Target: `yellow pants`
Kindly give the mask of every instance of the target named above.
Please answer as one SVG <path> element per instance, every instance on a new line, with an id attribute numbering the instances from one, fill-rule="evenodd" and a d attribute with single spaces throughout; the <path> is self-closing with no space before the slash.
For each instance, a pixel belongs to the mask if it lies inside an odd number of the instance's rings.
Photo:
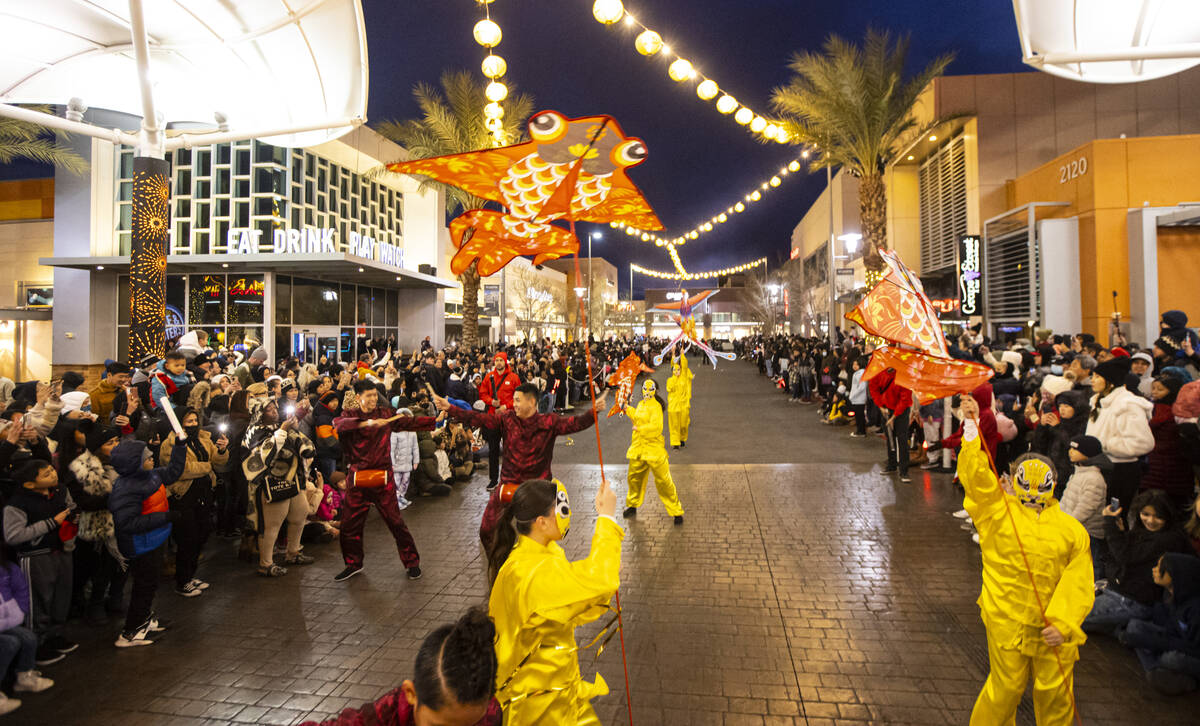
<path id="1" fill-rule="evenodd" d="M 681 443 L 687 443 L 690 421 L 690 410 L 685 409 L 681 411 L 668 411 L 668 419 L 670 442 L 671 446 L 677 446 Z"/>
<path id="2" fill-rule="evenodd" d="M 1061 672 L 1053 649 L 1040 642 L 1034 648 L 1034 656 L 1026 655 L 1015 649 L 998 648 L 989 636 L 988 643 L 990 673 L 976 701 L 970 720 L 970 726 L 1010 726 L 1015 723 L 1015 714 L 1032 669 L 1034 681 L 1032 698 L 1037 726 L 1069 726 L 1074 720 L 1071 691 L 1073 687 L 1073 668 L 1077 655 L 1077 648 L 1060 645 Z"/>
<path id="3" fill-rule="evenodd" d="M 642 459 L 629 459 L 628 464 L 626 507 L 640 507 L 645 497 L 647 475 L 652 472 L 658 494 L 669 515 L 678 516 L 684 513 L 670 472 L 668 459 L 664 458 L 655 464 Z"/>

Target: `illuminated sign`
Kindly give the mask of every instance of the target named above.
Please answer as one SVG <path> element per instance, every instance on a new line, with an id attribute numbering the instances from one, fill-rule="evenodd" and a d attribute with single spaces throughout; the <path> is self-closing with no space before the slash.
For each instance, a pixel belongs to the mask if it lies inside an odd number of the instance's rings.
<path id="1" fill-rule="evenodd" d="M 667 292 L 665 296 L 667 300 L 672 301 L 682 301 L 683 297 L 682 292 Z"/>
<path id="2" fill-rule="evenodd" d="M 965 316 L 979 315 L 979 308 L 982 290 L 982 272 L 981 239 L 976 235 L 964 235 L 959 238 L 958 247 L 958 285 L 960 294 L 959 299 L 961 314 Z"/>
<path id="3" fill-rule="evenodd" d="M 961 303 L 960 299 L 954 298 L 946 298 L 942 299 L 931 299 L 930 303 L 937 312 L 943 314 L 955 312 L 959 310 Z"/>
<path id="4" fill-rule="evenodd" d="M 262 279 L 254 279 L 238 278 L 230 281 L 228 291 L 229 297 L 255 298 L 260 298 L 263 296 L 265 287 Z"/>
<path id="5" fill-rule="evenodd" d="M 346 242 L 336 241 L 336 230 L 332 228 L 306 228 L 300 229 L 274 229 L 269 243 L 263 241 L 263 229 L 233 228 L 227 232 L 225 251 L 229 255 L 266 254 L 285 255 L 347 252 L 352 255 L 398 268 L 404 268 L 403 248 L 353 231 L 348 232 Z"/>

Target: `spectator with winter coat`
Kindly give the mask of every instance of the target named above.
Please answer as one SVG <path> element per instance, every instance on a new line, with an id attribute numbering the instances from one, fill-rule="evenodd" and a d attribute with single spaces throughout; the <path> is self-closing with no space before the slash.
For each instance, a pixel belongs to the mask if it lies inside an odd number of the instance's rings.
<path id="1" fill-rule="evenodd" d="M 187 435 L 187 457 L 184 471 L 178 480 L 168 485 L 170 510 L 179 514 L 173 528 L 176 550 L 175 577 L 177 594 L 189 598 L 198 596 L 208 589 L 208 583 L 196 577 L 200 553 L 208 536 L 210 511 L 215 487 L 214 467 L 222 466 L 229 460 L 228 439 L 223 433 L 215 440 L 210 432 L 200 427 L 199 415 L 195 410 L 179 408 L 175 413 Z M 160 460 L 167 460 L 175 443 L 175 435 L 173 431 L 161 444 Z"/>
<path id="2" fill-rule="evenodd" d="M 1178 310 L 1171 310 L 1163 313 L 1160 322 L 1160 335 L 1175 342 L 1177 348 L 1184 348 L 1184 340 L 1189 340 L 1192 350 L 1200 350 L 1200 340 L 1195 332 L 1187 327 L 1188 317 L 1185 312 Z"/>
<path id="3" fill-rule="evenodd" d="M 1130 359 L 1131 373 L 1139 378 L 1138 393 L 1146 398 L 1150 398 L 1150 393 L 1151 385 L 1153 381 L 1154 359 L 1151 354 L 1143 350 L 1133 354 Z"/>
<path id="4" fill-rule="evenodd" d="M 320 488 L 320 482 L 310 484 L 308 472 L 315 456 L 315 449 L 308 439 L 296 431 L 296 418 L 288 415 L 282 422 L 277 404 L 270 399 L 254 401 L 251 406 L 251 424 L 246 433 L 244 446 L 246 455 L 242 463 L 243 472 L 253 493 L 256 530 L 258 534 L 259 574 L 266 577 L 277 577 L 287 574 L 287 569 L 274 563 L 274 550 L 281 526 L 287 521 L 287 550 L 283 565 L 305 566 L 314 562 L 314 558 L 301 552 L 301 536 L 308 514 L 307 494 L 309 487 Z"/>
<path id="5" fill-rule="evenodd" d="M 1122 643 L 1134 649 L 1146 673 L 1147 679 L 1155 689 L 1166 695 L 1176 695 L 1195 690 L 1200 679 L 1200 559 L 1184 554 L 1168 553 L 1163 555 L 1153 571 L 1155 583 L 1164 589 L 1164 599 L 1155 605 L 1150 618 L 1131 620 L 1119 637 Z"/>
<path id="6" fill-rule="evenodd" d="M 417 433 L 412 431 L 391 431 L 390 436 L 390 453 L 395 483 L 397 504 L 401 510 L 406 509 L 411 503 L 407 496 L 413 474 L 420 464 L 421 460 Z M 401 408 L 396 412 L 400 415 L 411 417 L 413 413 L 409 408 Z"/>
<path id="7" fill-rule="evenodd" d="M 157 363 L 154 373 L 150 377 L 151 400 L 150 407 L 156 410 L 161 408 L 161 399 L 165 396 L 171 399 L 172 403 L 177 406 L 186 406 L 192 381 L 187 372 L 187 362 L 183 354 L 173 350 Z"/>
<path id="8" fill-rule="evenodd" d="M 83 587 L 90 581 L 91 585 L 86 614 L 89 623 L 96 624 L 104 621 L 106 608 L 109 613 L 119 613 L 122 604 L 126 561 L 118 549 L 112 515 L 109 509 L 109 498 L 118 475 L 111 462 L 111 454 L 121 440 L 117 428 L 97 425 L 87 431 L 84 448 L 69 464 L 66 485 L 73 500 L 81 511 L 74 559 L 76 599 L 81 600 Z"/>
<path id="9" fill-rule="evenodd" d="M 37 636 L 23 624 L 31 607 L 30 591 L 24 574 L 19 566 L 8 558 L 6 553 L 0 564 L 0 677 L 7 673 L 11 666 L 15 673 L 14 692 L 41 692 L 53 686 L 55 681 L 43 677 L 36 669 L 35 655 L 38 642 Z M 20 707 L 21 701 L 0 692 L 0 715 L 10 713 Z"/>
<path id="10" fill-rule="evenodd" d="M 1154 379 L 1150 395 L 1154 403 L 1150 426 L 1156 444 L 1147 457 L 1149 466 L 1140 483 L 1143 489 L 1159 489 L 1165 492 L 1178 512 L 1184 512 L 1195 497 L 1195 477 L 1191 463 L 1183 451 L 1184 443 L 1180 435 L 1180 428 L 1172 409 L 1184 381 L 1174 375 L 1164 374 Z"/>
<path id="11" fill-rule="evenodd" d="M 1046 456 L 1054 462 L 1058 476 L 1057 480 L 1064 487 L 1074 470 L 1069 456 L 1070 443 L 1073 438 L 1085 432 L 1089 410 L 1088 398 L 1085 394 L 1070 389 L 1068 380 L 1055 376 L 1047 376 L 1039 396 L 1032 398 L 1026 412 L 1026 423 L 1030 421 L 1031 412 L 1038 418 L 1034 419 L 1034 427 L 1030 437 L 1030 451 Z M 1068 388 L 1050 395 L 1057 381 L 1061 381 Z M 1045 388 L 1047 382 L 1051 383 L 1052 389 Z M 1061 490 L 1055 494 L 1061 497 Z"/>
<path id="12" fill-rule="evenodd" d="M 1154 448 L 1154 438 L 1149 424 L 1152 407 L 1151 403 L 1128 389 L 1126 385 L 1126 378 L 1129 372 L 1129 358 L 1115 358 L 1097 366 L 1092 377 L 1093 395 L 1090 402 L 1091 408 L 1086 433 L 1099 439 L 1105 452 L 1113 463 L 1113 470 L 1108 479 L 1108 498 L 1118 497 L 1122 509 L 1127 509 L 1139 488 L 1142 475 L 1138 458 L 1147 454 Z"/>
<path id="13" fill-rule="evenodd" d="M 1107 558 L 1107 548 L 1104 541 L 1105 533 L 1103 511 L 1106 501 L 1107 485 L 1102 472 L 1111 468 L 1111 463 L 1103 453 L 1101 444 L 1095 437 L 1081 435 L 1072 438 L 1069 442 L 1068 454 L 1074 468 L 1060 501 L 1060 509 L 1082 523 L 1091 540 L 1094 576 L 1098 580 L 1103 578 L 1103 565 Z"/>

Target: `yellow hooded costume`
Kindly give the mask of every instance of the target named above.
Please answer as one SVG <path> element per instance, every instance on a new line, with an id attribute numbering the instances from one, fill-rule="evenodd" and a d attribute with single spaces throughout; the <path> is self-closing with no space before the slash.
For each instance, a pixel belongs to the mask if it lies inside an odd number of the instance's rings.
<path id="1" fill-rule="evenodd" d="M 627 406 L 625 412 L 633 424 L 631 445 L 627 451 L 628 466 L 626 508 L 639 508 L 644 500 L 647 476 L 652 472 L 658 493 L 669 515 L 680 516 L 684 513 L 671 475 L 663 434 L 663 409 L 654 396 L 657 388 L 652 378 L 643 382 L 643 397 L 636 408 Z"/>
<path id="2" fill-rule="evenodd" d="M 608 604 L 619 585 L 620 554 L 624 530 L 610 517 L 598 518 L 588 557 L 571 563 L 556 541 L 543 546 L 527 536 L 518 535 L 517 543 L 498 572 L 489 601 L 489 613 L 495 623 L 497 634 L 495 650 L 498 661 L 496 696 L 504 709 L 506 726 L 522 726 L 538 724 L 596 725 L 600 723 L 588 700 L 608 693 L 608 686 L 598 673 L 593 684 L 581 679 L 574 628 L 597 619 L 611 610 Z M 560 531 L 566 531 L 560 516 Z"/>
<path id="3" fill-rule="evenodd" d="M 1072 670 L 1086 636 L 1080 627 L 1093 605 L 1094 587 L 1089 538 L 1081 523 L 1062 511 L 1052 496 L 1054 480 L 1053 466 L 1038 458 L 1020 461 L 1014 479 L 1014 496 L 1003 491 L 981 446 L 976 422 L 965 421 L 963 442 L 958 461 L 958 476 L 966 492 L 964 506 L 978 530 L 983 563 L 983 583 L 978 605 L 987 631 L 990 673 L 976 701 L 970 721 L 971 726 L 1011 724 L 1032 670 L 1034 709 L 1038 726 L 1065 726 L 1073 721 Z M 1046 626 L 1038 601 L 1039 596 L 1047 619 L 1066 639 L 1056 650 L 1045 643 L 1041 633 Z M 1040 512 L 1022 502 L 1044 504 Z M 1031 587 L 1030 570 L 1037 589 Z"/>
<path id="4" fill-rule="evenodd" d="M 692 382 L 694 375 L 690 370 L 685 356 L 681 355 L 672 361 L 672 375 L 667 382 L 668 406 L 668 424 L 671 446 L 676 447 L 687 442 L 690 423 L 690 403 L 692 392 Z"/>

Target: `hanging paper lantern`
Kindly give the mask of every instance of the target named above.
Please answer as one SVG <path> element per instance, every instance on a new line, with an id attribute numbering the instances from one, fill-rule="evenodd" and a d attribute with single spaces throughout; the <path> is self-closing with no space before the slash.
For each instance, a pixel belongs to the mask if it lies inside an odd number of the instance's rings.
<path id="1" fill-rule="evenodd" d="M 491 48 L 499 44 L 502 38 L 502 32 L 498 24 L 491 20 L 486 18 L 476 23 L 473 30 L 473 34 L 476 42 L 485 47 Z"/>
<path id="2" fill-rule="evenodd" d="M 787 168 L 792 172 L 797 172 L 801 167 L 800 163 L 794 159 L 788 164 Z"/>
<path id="3" fill-rule="evenodd" d="M 725 93 L 716 103 L 716 107 L 719 112 L 723 114 L 728 114 L 734 111 L 738 107 L 738 103 L 735 98 Z"/>
<path id="4" fill-rule="evenodd" d="M 718 93 L 719 89 L 716 83 L 710 79 L 706 79 L 697 85 L 696 92 L 698 97 L 704 100 L 709 100 L 715 97 Z"/>
<path id="5" fill-rule="evenodd" d="M 620 20 L 624 14 L 624 8 L 621 0 L 595 0 L 593 7 L 593 14 L 596 20 L 601 23 L 606 25 L 610 25 Z"/>
<path id="6" fill-rule="evenodd" d="M 508 90 L 505 84 L 497 81 L 493 81 L 486 86 L 485 91 L 485 97 L 490 101 L 497 102 L 504 100 L 507 96 Z"/>
<path id="7" fill-rule="evenodd" d="M 687 80 L 693 77 L 695 73 L 694 69 L 691 63 L 685 59 L 679 58 L 670 64 L 668 70 L 668 74 L 671 79 L 680 82 Z"/>
<path id="8" fill-rule="evenodd" d="M 504 115 L 504 111 L 502 107 L 499 103 L 492 102 L 484 106 L 484 116 L 488 119 L 501 119 Z"/>
<path id="9" fill-rule="evenodd" d="M 501 77 L 506 73 L 507 67 L 506 61 L 501 57 L 490 53 L 482 62 L 481 66 L 484 76 L 491 79 L 496 79 Z"/>
<path id="10" fill-rule="evenodd" d="M 659 34 L 652 30 L 647 29 L 638 35 L 635 40 L 635 46 L 639 53 L 645 56 L 651 56 L 659 52 L 663 46 L 662 38 Z"/>
<path id="11" fill-rule="evenodd" d="M 754 117 L 753 111 L 745 107 L 741 107 L 734 116 L 736 123 L 743 125 L 749 124 Z"/>
<path id="12" fill-rule="evenodd" d="M 767 122 L 762 116 L 754 116 L 750 123 L 750 127 L 753 132 L 758 133 L 762 132 L 766 128 Z"/>

